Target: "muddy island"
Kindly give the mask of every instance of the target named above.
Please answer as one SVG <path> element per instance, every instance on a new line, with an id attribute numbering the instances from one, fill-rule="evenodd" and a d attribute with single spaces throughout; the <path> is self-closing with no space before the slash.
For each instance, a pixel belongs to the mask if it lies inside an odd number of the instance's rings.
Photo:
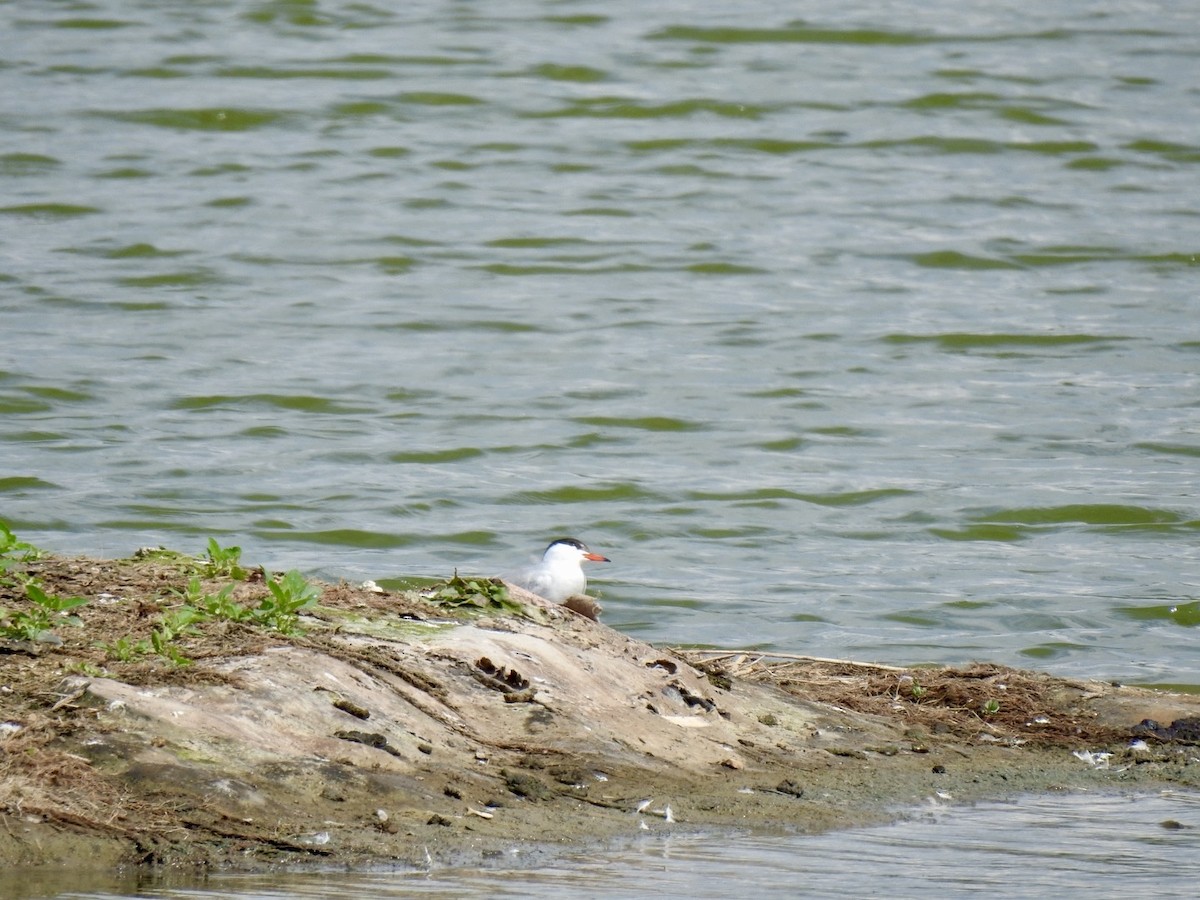
<path id="1" fill-rule="evenodd" d="M 816 831 L 888 821 L 933 798 L 949 803 L 1049 791 L 1118 791 L 1200 787 L 1200 698 L 981 664 L 958 668 L 907 668 L 741 651 L 662 648 L 631 638 L 585 616 L 494 580 L 461 578 L 417 589 L 385 592 L 374 585 L 314 584 L 298 574 L 243 568 L 237 551 L 211 542 L 206 557 L 145 549 L 124 560 L 98 560 L 41 554 L 4 531 L 0 589 L 0 864 L 7 866 L 168 866 L 212 870 L 262 869 L 270 866 L 479 864 L 521 847 L 572 846 L 649 831 L 738 828 Z"/>

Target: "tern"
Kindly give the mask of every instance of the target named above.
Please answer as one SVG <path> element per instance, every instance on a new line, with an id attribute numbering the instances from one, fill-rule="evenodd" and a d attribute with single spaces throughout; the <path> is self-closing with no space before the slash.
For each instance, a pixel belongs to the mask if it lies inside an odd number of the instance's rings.
<path id="1" fill-rule="evenodd" d="M 583 561 L 610 562 L 608 558 L 590 551 L 586 545 L 574 538 L 559 538 L 549 543 L 539 562 L 506 578 L 507 580 L 552 602 L 560 603 L 571 597 L 584 595 L 588 584 L 582 568 Z"/>

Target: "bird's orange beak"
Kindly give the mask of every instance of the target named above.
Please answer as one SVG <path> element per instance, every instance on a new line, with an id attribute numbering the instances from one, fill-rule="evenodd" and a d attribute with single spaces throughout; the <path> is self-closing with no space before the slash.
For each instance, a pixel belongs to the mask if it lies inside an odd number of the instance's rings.
<path id="1" fill-rule="evenodd" d="M 590 561 L 601 562 L 609 562 L 609 559 L 601 555 L 589 552 L 585 554 L 583 558 Z"/>

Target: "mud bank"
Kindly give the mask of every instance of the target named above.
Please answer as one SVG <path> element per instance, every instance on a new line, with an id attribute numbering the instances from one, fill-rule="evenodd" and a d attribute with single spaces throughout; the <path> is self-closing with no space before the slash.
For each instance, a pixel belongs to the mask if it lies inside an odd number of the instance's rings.
<path id="1" fill-rule="evenodd" d="M 203 616 L 170 636 L 173 653 L 156 652 L 152 637 L 196 589 L 248 608 L 270 597 L 267 573 L 217 578 L 189 557 L 152 554 L 124 561 L 52 558 L 23 563 L 0 589 L 0 606 L 18 613 L 30 604 L 20 579 L 33 576 L 48 595 L 88 600 L 41 639 L 0 641 L 0 863 L 6 866 L 172 866 L 205 869 L 487 862 L 519 847 L 569 846 L 646 831 L 763 827 L 816 831 L 884 821 L 932 798 L 957 802 L 1029 792 L 1200 787 L 1200 697 L 1049 677 L 995 666 L 911 670 L 846 662 L 654 647 L 513 588 L 509 604 L 469 590 L 383 593 L 343 584 L 321 586 L 319 604 L 300 615 L 301 632 L 285 636 L 253 622 Z"/>

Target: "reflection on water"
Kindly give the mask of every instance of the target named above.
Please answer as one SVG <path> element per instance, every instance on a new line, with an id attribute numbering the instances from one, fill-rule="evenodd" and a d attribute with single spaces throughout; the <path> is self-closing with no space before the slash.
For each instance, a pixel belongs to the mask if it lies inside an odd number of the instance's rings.
<path id="1" fill-rule="evenodd" d="M 514 848 L 511 867 L 502 862 L 486 869 L 299 876 L 214 876 L 201 886 L 101 888 L 93 891 L 63 889 L 55 895 L 74 900 L 104 900 L 137 895 L 176 900 L 273 900 L 277 898 L 505 897 L 524 898 L 673 896 L 698 898 L 753 897 L 940 897 L 965 895 L 1039 897 L 1086 894 L 1091 897 L 1144 896 L 1192 898 L 1200 881 L 1200 794 L 1165 793 L 1153 796 L 1042 796 L 959 808 L 935 802 L 894 825 L 811 836 L 686 834 L 645 837 L 623 846 L 546 860 L 526 859 Z M 51 896 L 29 892 L 20 897 Z"/>

